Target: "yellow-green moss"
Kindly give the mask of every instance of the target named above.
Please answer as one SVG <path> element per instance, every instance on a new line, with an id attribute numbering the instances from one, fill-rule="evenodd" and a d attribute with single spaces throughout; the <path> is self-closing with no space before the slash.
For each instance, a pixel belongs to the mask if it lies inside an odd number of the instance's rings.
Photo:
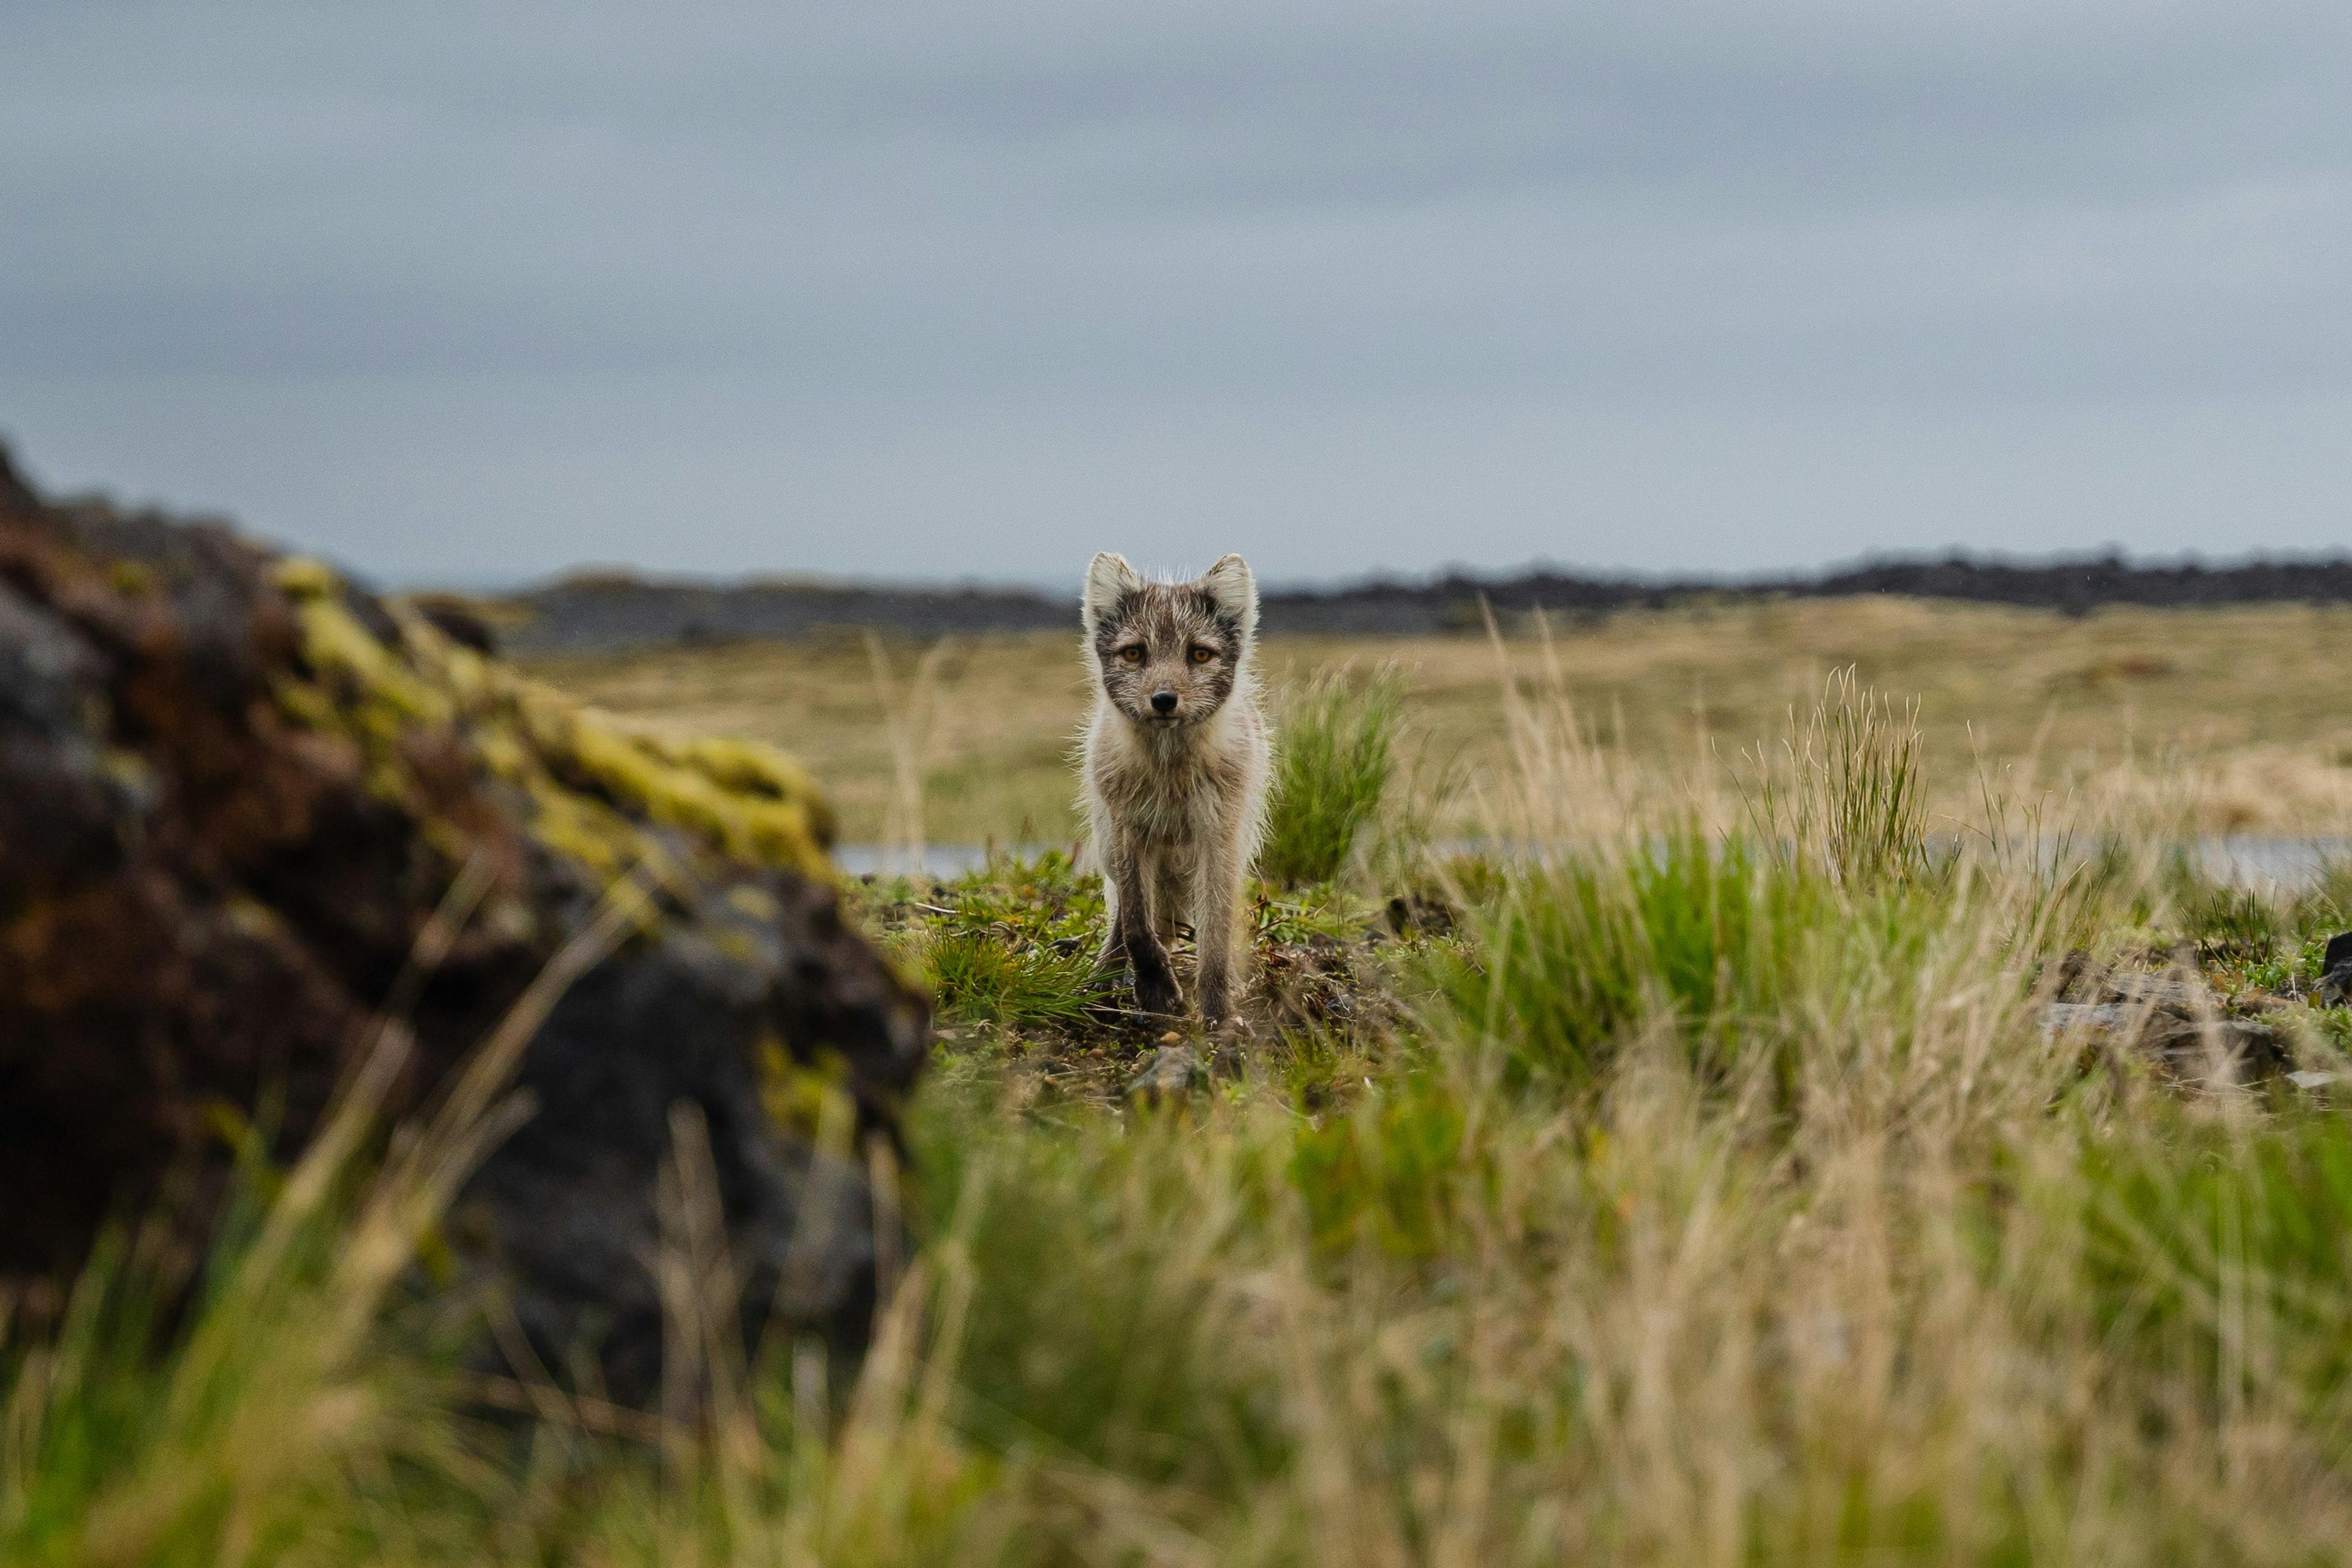
<path id="1" fill-rule="evenodd" d="M 280 560 L 272 570 L 272 578 L 278 587 L 289 597 L 298 599 L 333 595 L 341 589 L 341 579 L 331 567 L 312 558 L 289 556 Z"/>
<path id="2" fill-rule="evenodd" d="M 625 873 L 644 849 L 625 823 L 609 820 L 610 813 L 544 779 L 532 781 L 526 788 L 534 808 L 531 834 L 550 848 L 581 863 L 607 880 Z"/>
<path id="3" fill-rule="evenodd" d="M 724 783 L 685 748 L 673 748 L 653 737 L 628 733 L 592 711 L 575 709 L 549 694 L 549 700 L 526 704 L 523 711 L 532 746 L 565 784 L 601 795 L 629 815 L 687 831 L 733 858 L 824 873 L 825 836 L 811 819 L 814 795 L 794 769 L 762 768 L 757 792 Z"/>
<path id="4" fill-rule="evenodd" d="M 772 923 L 781 917 L 781 909 L 773 897 L 761 889 L 748 885 L 739 885 L 730 889 L 726 897 L 729 904 L 748 918 L 764 923 Z"/>
<path id="5" fill-rule="evenodd" d="M 803 771 L 782 752 L 751 742 L 714 740 L 677 741 L 635 733 L 450 639 L 406 606 L 391 606 L 402 630 L 398 645 L 384 644 L 344 605 L 341 584 L 331 570 L 314 561 L 289 559 L 277 567 L 274 581 L 294 605 L 307 671 L 282 678 L 275 690 L 281 711 L 309 730 L 341 737 L 360 748 L 369 789 L 418 809 L 421 796 L 404 743 L 419 727 L 457 727 L 490 773 L 520 787 L 533 809 L 529 829 L 542 844 L 608 879 L 663 853 L 643 829 L 652 824 L 677 830 L 709 853 L 829 879 L 833 815 Z"/>
<path id="6" fill-rule="evenodd" d="M 822 1051 L 814 1062 L 802 1062 L 775 1036 L 763 1038 L 758 1049 L 760 1089 L 764 1108 L 776 1126 L 797 1132 L 816 1147 L 839 1153 L 846 1150 L 856 1122 L 856 1103 L 847 1088 L 847 1065 L 836 1051 Z"/>
<path id="7" fill-rule="evenodd" d="M 102 752 L 101 763 L 106 773 L 118 786 L 131 792 L 144 792 L 156 786 L 154 769 L 142 754 L 126 747 L 110 746 Z"/>
<path id="8" fill-rule="evenodd" d="M 721 924 L 709 930 L 709 940 L 721 953 L 737 962 L 748 964 L 757 963 L 760 952 L 758 942 L 751 933 L 740 926 Z"/>
<path id="9" fill-rule="evenodd" d="M 293 602 L 300 624 L 304 658 L 315 673 L 339 683 L 345 710 L 373 732 L 394 742 L 408 723 L 446 725 L 456 718 L 457 705 L 443 681 L 441 689 L 399 653 L 383 646 L 342 604 L 333 575 L 316 563 L 296 560 L 281 563 L 276 574 L 278 585 Z"/>

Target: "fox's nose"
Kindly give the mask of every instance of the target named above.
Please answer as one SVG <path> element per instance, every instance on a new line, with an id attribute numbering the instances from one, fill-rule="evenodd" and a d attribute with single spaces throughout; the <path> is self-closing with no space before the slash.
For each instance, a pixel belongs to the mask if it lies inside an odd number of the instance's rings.
<path id="1" fill-rule="evenodd" d="M 1172 713 L 1178 705 L 1178 695 L 1171 689 L 1163 689 L 1154 692 L 1151 698 L 1151 704 L 1156 712 L 1163 715 Z"/>

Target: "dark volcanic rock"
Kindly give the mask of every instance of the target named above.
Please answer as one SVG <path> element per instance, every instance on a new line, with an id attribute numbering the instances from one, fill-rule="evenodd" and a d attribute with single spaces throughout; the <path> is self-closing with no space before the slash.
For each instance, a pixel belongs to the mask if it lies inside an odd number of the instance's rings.
<path id="1" fill-rule="evenodd" d="M 1338 587 L 1269 591 L 1263 600 L 1263 625 L 1270 635 L 1394 636 L 1478 631 L 1490 609 L 1507 625 L 1530 612 L 1581 617 L 1681 604 L 1878 595 L 1985 603 L 2081 614 L 2109 604 L 2179 608 L 2249 603 L 2352 603 L 2352 559 L 2248 563 L 2226 566 L 2134 564 L 2116 555 L 2034 562 L 1967 559 L 1874 561 L 1822 574 L 1733 579 L 1590 577 L 1542 568 L 1513 575 L 1475 576 L 1457 572 L 1412 582 L 1381 580 Z M 572 578 L 521 594 L 502 606 L 513 618 L 504 640 L 517 653 L 604 651 L 641 646 L 789 638 L 824 628 L 860 627 L 920 637 L 1076 629 L 1076 598 L 1009 588 L 934 588 L 813 583 L 677 583 L 609 574 Z"/>
<path id="2" fill-rule="evenodd" d="M 780 582 L 720 584 L 646 581 L 619 574 L 570 577 L 521 595 L 511 603 L 518 617 L 503 640 L 517 653 L 583 652 L 669 644 L 698 646 L 791 638 L 830 628 L 865 628 L 920 637 L 1002 633 L 1075 627 L 1076 604 L 1019 589 L 908 589 L 835 584 Z"/>
<path id="3" fill-rule="evenodd" d="M 223 1116 L 271 1130 L 279 1159 L 297 1156 L 360 1058 L 388 1035 L 407 1047 L 391 1110 L 424 1109 L 556 954 L 595 922 L 618 879 L 651 891 L 619 942 L 560 997 L 522 1053 L 518 1081 L 536 1110 L 483 1164 L 460 1203 L 459 1259 L 503 1278 L 542 1358 L 559 1367 L 593 1339 L 614 1394 L 640 1400 L 656 1385 L 662 1325 L 649 1263 L 662 1234 L 656 1191 L 682 1109 L 706 1131 L 719 1209 L 755 1322 L 771 1304 L 854 1351 L 875 1304 L 875 1210 L 856 1148 L 823 1155 L 792 1122 L 835 1102 L 835 1123 L 886 1142 L 929 1045 L 928 1010 L 841 916 L 824 853 L 832 828 L 823 803 L 786 758 L 747 744 L 662 742 L 617 731 L 463 646 L 412 610 L 385 605 L 310 563 L 276 559 L 221 528 L 39 500 L 0 457 L 0 1293 L 50 1294 L 108 1220 L 140 1212 L 167 1189 L 189 1249 L 206 1237 L 230 1168 Z"/>
<path id="4" fill-rule="evenodd" d="M 2342 1005 L 2352 1002 L 2352 931 L 2331 935 L 2323 952 L 2318 990 L 2319 998 L 2325 1005 Z"/>

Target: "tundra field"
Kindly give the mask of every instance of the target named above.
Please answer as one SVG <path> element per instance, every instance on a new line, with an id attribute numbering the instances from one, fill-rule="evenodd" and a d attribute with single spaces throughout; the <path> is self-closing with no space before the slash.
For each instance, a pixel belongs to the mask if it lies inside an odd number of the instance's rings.
<path id="1" fill-rule="evenodd" d="M 1507 771 L 1502 673 L 1556 690 L 1618 772 L 1663 780 L 1704 775 L 1783 732 L 1790 706 L 1809 701 L 1831 669 L 1853 667 L 1864 685 L 1918 700 L 1931 817 L 1948 826 L 1975 820 L 1986 782 L 2109 815 L 2119 798 L 2207 833 L 2328 834 L 2352 819 L 2352 716 L 2340 675 L 2352 662 L 2352 608 L 2287 606 L 2200 610 L 2108 609 L 2083 616 L 1866 596 L 1620 614 L 1594 623 L 1510 629 L 1499 648 L 1484 635 L 1370 640 L 1269 637 L 1260 655 L 1274 710 L 1313 672 L 1395 666 L 1404 681 L 1406 787 L 1433 798 L 1430 826 L 1440 836 L 1474 836 L 1485 824 L 1479 787 Z M 1088 700 L 1073 611 L 1070 633 L 873 645 L 857 636 L 533 660 L 533 670 L 583 700 L 658 729 L 764 738 L 793 750 L 824 780 L 841 811 L 845 841 L 872 844 L 905 834 L 908 759 L 921 780 L 921 828 L 931 841 L 1068 843 L 1079 832 L 1068 754 Z"/>
<path id="2" fill-rule="evenodd" d="M 1265 646 L 1285 763 L 1249 928 L 1261 977 L 1251 1035 L 1192 1092 L 1145 1103 L 1121 1088 L 1164 1038 L 1089 976 L 1101 903 L 1058 850 L 956 879 L 851 882 L 856 915 L 937 996 L 940 1044 L 908 1117 L 900 1282 L 861 1369 L 833 1366 L 808 1342 L 737 1354 L 723 1262 L 685 1248 L 663 1267 L 680 1393 L 650 1415 L 545 1387 L 524 1421 L 469 1396 L 450 1331 L 402 1286 L 438 1256 L 423 1154 L 357 1171 L 349 1142 L 253 1181 L 264 1242 L 235 1253 L 161 1363 L 143 1356 L 135 1258 L 83 1289 L 59 1338 L 0 1363 L 0 1562 L 295 1563 L 2126 1563 L 2323 1565 L 2352 1554 L 2352 1026 L 2325 939 L 2352 925 L 2352 876 L 2294 892 L 2208 885 L 2173 850 L 2186 834 L 2235 829 L 2341 837 L 2352 821 L 2352 720 L 2329 679 L 2352 652 L 2352 612 L 2034 614 L 1864 601 L 1622 616 L 1550 637 Z M 1073 636 L 922 647 L 839 640 L 539 661 L 536 673 L 635 722 L 770 738 L 798 752 L 840 801 L 845 838 L 1067 841 L 1067 743 L 1086 700 Z M 1463 840 L 1549 847 L 1488 861 Z"/>

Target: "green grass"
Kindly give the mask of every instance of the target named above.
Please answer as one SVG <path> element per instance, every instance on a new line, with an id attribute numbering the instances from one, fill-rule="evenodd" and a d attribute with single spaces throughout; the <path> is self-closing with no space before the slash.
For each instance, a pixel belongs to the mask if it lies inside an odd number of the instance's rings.
<path id="1" fill-rule="evenodd" d="M 1076 1022 L 1085 1016 L 1088 1001 L 1097 988 L 1091 957 L 1083 953 L 1062 954 L 1031 945 L 1012 946 L 997 932 L 961 931 L 925 934 L 902 949 L 932 989 L 942 1016 L 1020 1025 Z"/>
<path id="2" fill-rule="evenodd" d="M 867 892 L 868 915 L 885 927 L 887 949 L 904 968 L 930 987 L 940 1019 L 1015 1028 L 1073 1025 L 1085 1018 L 1091 1007 L 1110 998 L 1096 968 L 1103 906 L 1097 879 L 1079 875 L 1069 856 L 1053 850 L 1026 862 L 1001 858 L 947 889 L 935 885 L 920 892 L 902 879 Z"/>
<path id="3" fill-rule="evenodd" d="M 677 1427 L 556 1399 L 535 1424 L 487 1421 L 450 1372 L 453 1321 L 404 1289 L 464 1151 L 375 1174 L 336 1156 L 267 1183 L 196 1314 L 161 1342 L 129 1252 L 91 1272 L 61 1332 L 13 1339 L 0 1371 L 0 1562 L 37 1563 L 1993 1563 L 2320 1564 L 2352 1540 L 2352 1130 L 2324 1095 L 2174 1084 L 2121 1044 L 2046 1038 L 2038 1013 L 2063 952 L 2086 935 L 2106 953 L 2206 944 L 2219 977 L 2266 962 L 2301 975 L 2333 903 L 2239 904 L 2168 871 L 2157 842 L 2108 837 L 2051 867 L 1992 829 L 1932 858 L 1910 811 L 1908 731 L 1836 692 L 1774 760 L 1773 805 L 1730 835 L 1675 795 L 1568 852 L 1423 869 L 1405 891 L 1445 894 L 1454 927 L 1370 942 L 1384 905 L 1328 886 L 1268 890 L 1254 903 L 1260 949 L 1340 962 L 1381 1007 L 1290 1024 L 1192 1102 L 1151 1112 L 1106 1095 L 1046 1092 L 966 1039 L 944 1047 L 908 1126 L 919 1251 L 860 1372 L 786 1345 L 706 1388 L 706 1420 Z M 1076 1047 L 1067 1005 L 1100 924 L 1097 895 L 1054 856 L 940 886 L 869 889 L 865 913 L 935 975 L 950 1015 L 1040 1053 Z M 1528 745 L 1509 821 L 1542 823 L 1561 754 Z M 684 1300 L 684 1333 L 723 1320 L 723 1303 Z"/>
<path id="4" fill-rule="evenodd" d="M 2172 1362 L 2188 1369 L 2201 1398 L 2220 1402 L 2244 1397 L 2248 1382 L 2265 1377 L 2319 1415 L 2341 1403 L 2352 1366 L 2352 1130 L 2340 1116 L 2288 1118 L 2230 1130 L 2179 1119 L 2165 1158 L 2152 1158 L 2145 1143 L 2092 1154 L 2086 1163 L 2091 1254 L 2103 1316 L 2132 1353 L 2159 1366 Z M 2251 1364 L 2245 1358 L 2259 1340 L 2270 1365 Z"/>
<path id="5" fill-rule="evenodd" d="M 1359 682 L 1339 675 L 1318 679 L 1294 700 L 1278 731 L 1266 832 L 1258 864 L 1262 874 L 1274 882 L 1294 885 L 1328 881 L 1336 877 L 1380 810 L 1397 769 L 1396 749 L 1402 716 L 1402 680 L 1391 669 Z"/>
<path id="6" fill-rule="evenodd" d="M 1852 912 L 1831 899 L 1823 880 L 1803 868 L 1759 857 L 1743 838 L 1718 843 L 1686 826 L 1656 841 L 1612 852 L 1572 851 L 1513 874 L 1501 896 L 1477 912 L 1482 963 L 1458 965 L 1446 975 L 1455 1017 L 1478 1040 L 1499 1045 L 1517 1067 L 1589 1081 L 1646 1022 L 1664 1022 L 1688 1037 L 1696 1049 L 1737 1052 L 1767 1037 L 1750 1026 L 1770 1017 L 1820 940 L 1854 931 Z"/>

